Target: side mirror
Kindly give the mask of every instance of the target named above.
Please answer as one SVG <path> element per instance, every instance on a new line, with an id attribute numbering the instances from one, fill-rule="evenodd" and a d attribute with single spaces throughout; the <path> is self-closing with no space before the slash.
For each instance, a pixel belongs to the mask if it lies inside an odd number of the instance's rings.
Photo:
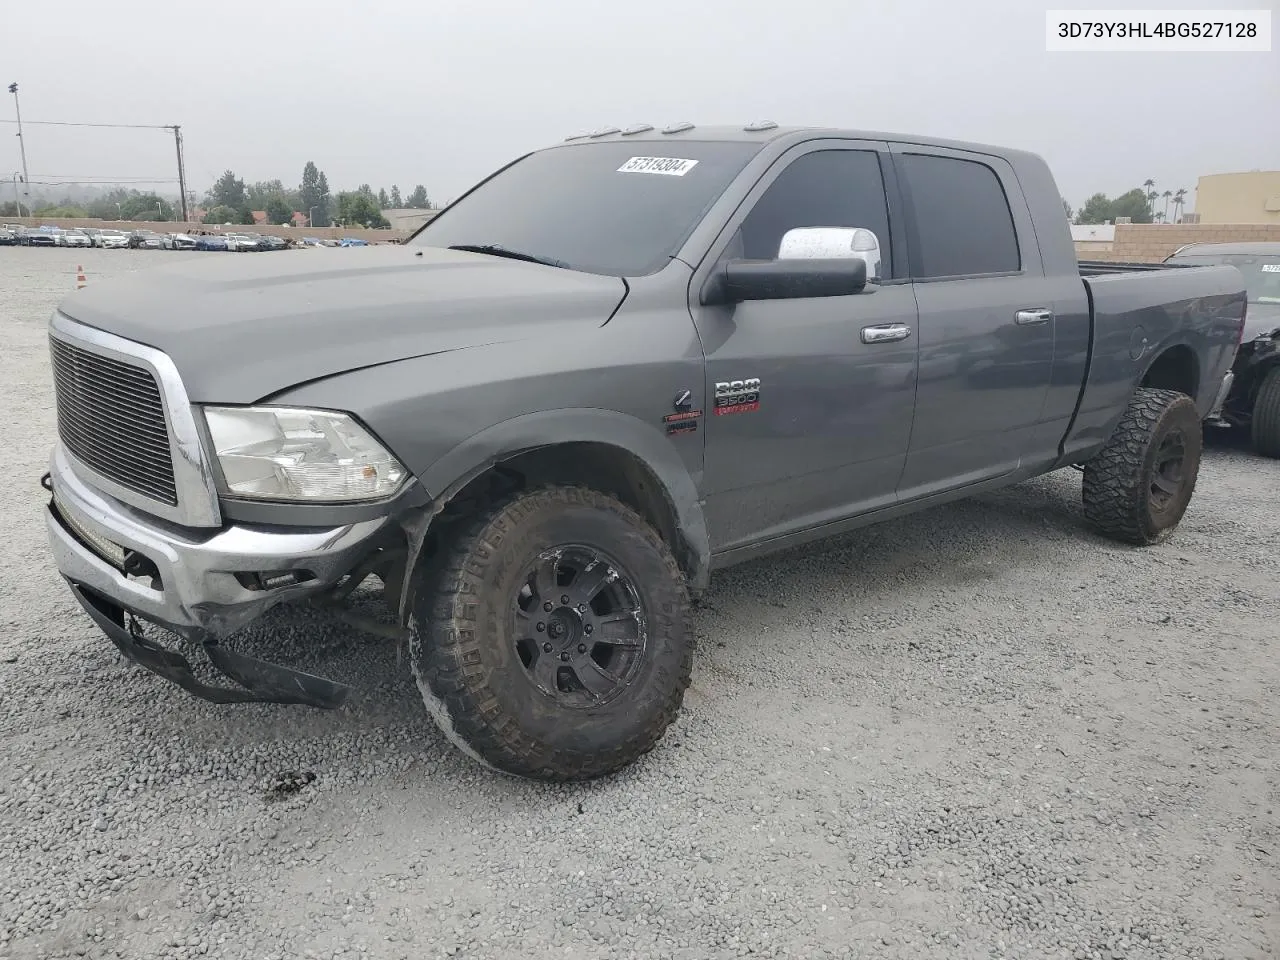
<path id="1" fill-rule="evenodd" d="M 868 276 L 877 280 L 881 274 L 881 253 L 878 238 L 872 230 L 858 227 L 805 227 L 788 230 L 780 242 L 777 259 L 782 260 L 811 259 L 860 259 L 865 262 Z"/>
<path id="2" fill-rule="evenodd" d="M 867 264 L 861 258 L 825 259 L 810 258 L 790 260 L 730 260 L 714 275 L 703 297 L 703 304 L 735 303 L 740 301 L 846 296 L 861 293 L 867 284 Z"/>

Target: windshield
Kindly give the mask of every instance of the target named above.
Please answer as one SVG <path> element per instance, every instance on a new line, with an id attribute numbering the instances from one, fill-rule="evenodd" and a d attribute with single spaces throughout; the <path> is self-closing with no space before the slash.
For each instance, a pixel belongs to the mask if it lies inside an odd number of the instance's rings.
<path id="1" fill-rule="evenodd" d="M 1272 254 L 1190 254 L 1173 257 L 1167 262 L 1205 265 L 1216 264 L 1225 264 L 1237 267 L 1244 276 L 1248 301 L 1254 303 L 1280 304 L 1280 252 Z"/>
<path id="2" fill-rule="evenodd" d="M 639 276 L 656 272 L 674 256 L 702 216 L 761 146 L 746 142 L 700 142 L 681 140 L 669 142 L 592 142 L 566 145 L 533 153 L 499 173 L 427 223 L 408 245 L 494 247 L 587 272 L 619 276 Z"/>

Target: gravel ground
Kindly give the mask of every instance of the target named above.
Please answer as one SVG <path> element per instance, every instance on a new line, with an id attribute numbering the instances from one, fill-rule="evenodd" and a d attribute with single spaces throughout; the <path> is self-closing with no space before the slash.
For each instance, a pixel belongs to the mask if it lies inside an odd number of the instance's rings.
<path id="1" fill-rule="evenodd" d="M 348 957 L 795 958 L 1264 958 L 1280 946 L 1280 658 L 1279 466 L 1218 442 L 1208 453 L 1190 515 L 1168 545 L 1138 552 L 1097 538 L 1082 524 L 1078 473 L 1061 473 L 717 576 L 698 616 L 699 649 L 687 709 L 656 751 L 611 781 L 558 788 L 493 776 L 457 753 L 430 725 L 397 650 L 308 610 L 281 611 L 240 639 L 249 648 L 357 683 L 360 695 L 341 713 L 290 707 L 208 705 L 122 661 L 74 604 L 47 557 L 38 483 L 54 433 L 44 321 L 83 263 L 90 282 L 186 253 L 0 249 L 0 358 L 5 489 L 0 682 L 0 957 L 243 958 Z"/>

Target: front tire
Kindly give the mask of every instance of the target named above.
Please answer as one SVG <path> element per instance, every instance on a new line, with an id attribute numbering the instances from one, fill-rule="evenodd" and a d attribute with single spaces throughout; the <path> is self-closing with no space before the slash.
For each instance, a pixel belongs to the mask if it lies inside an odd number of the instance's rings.
<path id="1" fill-rule="evenodd" d="M 583 780 L 611 774 L 631 763 L 655 746 L 679 711 L 691 675 L 692 645 L 689 596 L 683 575 L 665 542 L 635 511 L 611 497 L 584 488 L 557 486 L 521 493 L 488 510 L 442 551 L 434 570 L 415 590 L 410 624 L 412 669 L 429 711 L 448 738 L 473 758 L 506 773 L 541 780 Z"/>
<path id="2" fill-rule="evenodd" d="M 1258 389 L 1253 408 L 1251 429 L 1253 446 L 1258 453 L 1271 458 L 1280 458 L 1280 366 L 1273 366 L 1265 375 Z"/>
<path id="3" fill-rule="evenodd" d="M 1153 545 L 1168 538 L 1181 520 L 1193 495 L 1202 453 L 1203 433 L 1199 413 L 1190 397 L 1177 391 L 1139 388 L 1130 400 L 1127 410 L 1104 447 L 1085 465 L 1082 489 L 1085 517 L 1103 534 L 1118 541 L 1141 546 Z"/>

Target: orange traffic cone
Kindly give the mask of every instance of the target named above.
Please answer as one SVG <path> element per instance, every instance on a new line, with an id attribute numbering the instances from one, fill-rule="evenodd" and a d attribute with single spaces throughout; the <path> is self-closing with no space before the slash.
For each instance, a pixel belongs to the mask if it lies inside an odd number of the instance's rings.
<path id="1" fill-rule="evenodd" d="M 77 270 L 77 289 L 83 288 L 87 282 L 82 266 L 78 265 Z"/>

